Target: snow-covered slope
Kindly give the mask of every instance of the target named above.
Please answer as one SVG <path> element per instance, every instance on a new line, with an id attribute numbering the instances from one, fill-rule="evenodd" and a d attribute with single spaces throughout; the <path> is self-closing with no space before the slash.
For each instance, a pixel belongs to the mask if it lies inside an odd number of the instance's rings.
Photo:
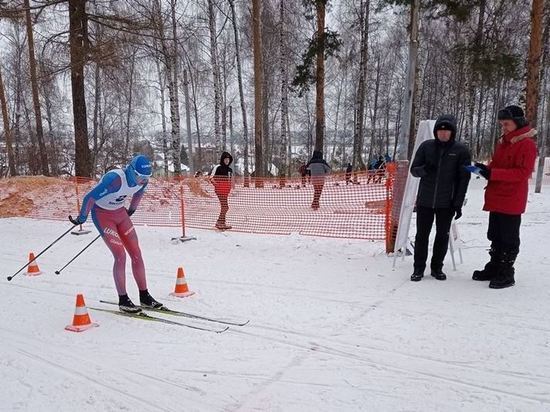
<path id="1" fill-rule="evenodd" d="M 53 274 L 96 235 L 66 237 L 38 260 L 44 275 L 32 278 L 20 275 L 8 283 L 5 278 L 23 265 L 29 251 L 37 252 L 69 227 L 64 223 L 15 218 L 0 220 L 0 295 L 0 410 L 11 411 L 389 411 L 455 411 L 550 410 L 550 259 L 548 253 L 550 218 L 548 186 L 542 195 L 532 195 L 522 229 L 522 248 L 517 265 L 517 286 L 502 291 L 489 290 L 487 283 L 471 281 L 471 272 L 485 264 L 487 215 L 480 211 L 483 181 L 473 180 L 460 226 L 465 262 L 455 273 L 447 263 L 448 280 L 442 283 L 428 277 L 418 284 L 409 281 L 412 263 L 409 257 L 392 271 L 392 258 L 383 254 L 384 243 L 294 236 L 267 236 L 192 230 L 197 240 L 176 246 L 169 241 L 175 229 L 137 227 L 152 295 L 172 308 L 199 314 L 251 320 L 249 325 L 218 334 L 124 318 L 90 310 L 90 314 L 100 327 L 78 334 L 63 330 L 72 318 L 76 293 L 83 292 L 88 306 L 105 307 L 98 300 L 116 298 L 111 273 L 111 255 L 100 240 L 60 275 Z M 178 266 L 184 266 L 190 288 L 198 294 L 182 300 L 170 297 Z M 137 301 L 137 292 L 128 263 L 127 281 L 131 298 Z"/>

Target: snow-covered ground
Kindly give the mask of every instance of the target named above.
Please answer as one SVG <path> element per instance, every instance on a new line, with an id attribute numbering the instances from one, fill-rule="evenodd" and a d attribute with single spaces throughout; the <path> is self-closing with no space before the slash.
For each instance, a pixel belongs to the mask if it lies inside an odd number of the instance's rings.
<path id="1" fill-rule="evenodd" d="M 410 283 L 411 257 L 392 270 L 392 258 L 385 256 L 383 243 L 295 236 L 269 236 L 192 230 L 198 240 L 174 246 L 170 241 L 175 229 L 137 228 L 146 261 L 150 293 L 171 308 L 200 314 L 250 320 L 250 324 L 217 334 L 130 319 L 90 310 L 90 314 L 100 327 L 78 334 L 63 330 L 72 318 L 76 293 L 83 292 L 88 306 L 106 307 L 97 301 L 116 298 L 111 273 L 111 256 L 100 240 L 59 276 L 53 273 L 95 236 L 68 236 L 38 259 L 44 275 L 32 278 L 21 275 L 8 283 L 5 278 L 23 265 L 29 251 L 37 252 L 68 227 L 64 223 L 15 218 L 0 220 L 0 312 L 0 411 L 365 411 L 550 411 L 550 260 L 548 253 L 550 222 L 550 187 L 545 186 L 543 195 L 532 195 L 522 228 L 522 248 L 517 265 L 516 287 L 498 291 L 471 279 L 471 272 L 485 264 L 487 215 L 481 211 L 483 181 L 473 179 L 460 228 L 465 262 L 455 273 L 447 263 L 448 280 L 442 283 L 428 277 L 419 283 Z M 181 300 L 170 297 L 178 266 L 184 266 L 193 297 Z M 129 294 L 137 301 L 136 287 L 128 272 Z"/>

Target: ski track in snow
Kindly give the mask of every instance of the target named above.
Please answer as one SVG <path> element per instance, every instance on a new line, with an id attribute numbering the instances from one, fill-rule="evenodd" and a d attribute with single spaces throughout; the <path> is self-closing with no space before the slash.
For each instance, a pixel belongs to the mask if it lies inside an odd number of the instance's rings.
<path id="1" fill-rule="evenodd" d="M 470 281 L 471 271 L 483 265 L 487 257 L 485 234 L 488 215 L 481 211 L 482 182 L 474 179 L 460 227 L 465 261 L 455 273 L 447 261 L 448 282 L 437 282 L 428 276 L 417 285 L 408 280 L 412 264 L 410 256 L 392 271 L 392 258 L 384 257 L 382 243 L 306 237 L 253 235 L 227 232 L 192 231 L 199 240 L 174 246 L 168 241 L 174 229 L 138 228 L 152 294 L 169 307 L 195 314 L 235 320 L 250 319 L 250 324 L 218 335 L 89 311 L 101 327 L 75 335 L 62 329 L 72 318 L 75 293 L 84 292 L 88 306 L 99 306 L 98 300 L 116 298 L 111 277 L 111 256 L 100 241 L 58 276 L 52 273 L 89 242 L 90 237 L 68 237 L 38 259 L 44 275 L 30 279 L 21 274 L 9 283 L 0 278 L 0 308 L 6 316 L 0 318 L 0 411 L 221 411 L 456 411 L 550 411 L 550 328 L 548 321 L 550 281 L 547 277 L 550 261 L 542 252 L 541 235 L 550 231 L 549 195 L 532 195 L 522 230 L 522 250 L 518 259 L 516 288 L 491 292 L 485 283 Z M 36 252 L 66 227 L 61 223 L 22 219 L 2 219 L 0 229 L 3 234 L 0 255 L 2 275 L 11 274 L 21 266 L 30 248 Z M 183 266 L 194 297 L 182 300 L 167 296 L 174 284 L 177 266 Z M 136 290 L 128 261 L 127 282 L 130 296 L 135 298 Z"/>
<path id="2" fill-rule="evenodd" d="M 340 356 L 345 353 L 343 352 L 319 345 L 313 342 L 309 342 L 310 348 L 306 345 L 293 343 L 289 345 L 303 348 L 306 352 L 299 355 L 294 358 L 291 363 L 280 370 L 260 388 L 255 390 L 250 394 L 246 398 L 248 402 L 255 400 L 263 391 L 268 389 L 269 386 L 277 382 L 280 382 L 287 371 L 291 368 L 299 366 L 303 361 L 314 353 L 319 351 L 336 356 Z M 377 301 L 368 308 L 360 313 L 356 320 L 357 321 L 365 316 L 369 312 L 384 302 L 385 298 L 396 292 L 405 282 L 390 290 L 387 296 Z M 244 410 L 246 403 L 242 403 L 229 408 L 229 410 Z M 340 328 L 337 328 L 336 332 L 343 327 L 352 322 L 352 319 L 347 319 Z M 280 339 L 267 338 L 278 342 L 282 342 Z M 305 334 L 297 334 L 309 338 L 313 337 Z M 352 359 L 356 359 L 356 356 L 343 356 Z M 279 330 L 284 333 L 288 333 L 289 331 Z M 253 335 L 252 333 L 240 332 L 246 334 Z M 283 342 L 284 344 L 288 344 L 290 343 Z"/>
<path id="3" fill-rule="evenodd" d="M 372 361 L 357 356 L 344 350 L 338 349 L 335 347 L 345 347 L 349 350 L 359 351 L 369 355 L 372 352 L 379 352 L 383 355 L 394 355 L 442 364 L 442 365 L 455 367 L 472 370 L 478 372 L 487 372 L 497 375 L 507 375 L 527 382 L 536 383 L 541 380 L 550 387 L 550 376 L 547 380 L 542 376 L 536 376 L 531 379 L 527 376 L 520 374 L 507 373 L 502 371 L 490 370 L 485 370 L 468 366 L 417 355 L 402 353 L 385 349 L 341 342 L 336 340 L 328 340 L 318 335 L 302 333 L 288 329 L 267 326 L 256 324 L 251 329 L 257 329 L 296 336 L 307 340 L 310 342 L 290 341 L 267 335 L 263 335 L 255 333 L 243 331 L 235 328 L 231 329 L 232 332 L 252 336 L 305 350 L 307 352 L 302 356 L 307 356 L 314 352 L 321 352 L 335 356 L 346 357 L 350 359 L 356 359 L 367 363 Z M 362 318 L 370 312 L 378 307 L 383 303 L 385 299 L 380 299 L 360 314 L 357 318 Z M 538 400 L 542 402 L 550 402 L 550 392 L 547 398 L 532 398 L 519 394 L 518 397 L 533 400 Z M 409 284 L 408 280 L 395 288 L 391 289 L 387 296 L 389 296 L 395 292 L 401 287 Z M 428 374 L 428 376 L 445 380 L 445 378 L 440 376 Z M 71 296 L 63 293 L 49 291 L 45 293 L 54 293 L 62 295 Z M 383 362 L 373 362 L 383 367 L 386 367 Z M 487 387 L 486 390 L 500 392 L 499 390 Z M 146 374 L 138 374 L 140 375 L 154 379 L 154 377 Z M 283 371 L 278 371 L 276 376 L 282 376 Z M 270 382 L 275 382 L 281 379 L 269 379 Z M 183 388 L 200 391 L 195 388 L 187 387 Z M 408 369 L 402 369 L 406 372 L 415 372 Z M 455 382 L 467 385 L 467 383 L 456 381 Z M 324 345 L 317 343 L 324 340 Z M 291 364 L 297 364 L 300 362 L 296 361 Z M 349 323 L 350 319 L 344 323 Z M 354 319 L 355 322 L 360 319 Z M 285 369 L 289 368 L 288 364 Z"/>
<path id="4" fill-rule="evenodd" d="M 80 371 L 79 369 L 89 369 L 83 365 L 90 363 L 88 359 L 80 357 L 76 357 L 71 353 L 56 354 L 56 360 L 48 359 L 36 354 L 44 349 L 28 343 L 32 341 L 32 337 L 26 336 L 27 339 L 21 340 L 21 335 L 9 330 L 2 328 L 3 334 L 11 334 L 10 341 L 17 340 L 17 346 L 10 348 L 10 350 L 38 364 L 43 369 L 48 372 L 53 373 L 61 372 L 60 375 L 71 379 L 71 384 L 74 384 L 74 380 L 80 381 L 82 385 L 91 385 L 106 391 L 118 395 L 109 400 L 114 403 L 114 410 L 121 409 L 131 410 L 143 408 L 144 406 L 148 408 L 156 408 L 163 411 L 176 410 L 163 408 L 148 400 L 134 394 L 139 392 L 139 387 L 142 383 L 137 380 L 125 379 L 121 381 L 122 375 L 117 376 L 118 372 L 106 370 L 105 364 L 92 363 L 96 370 L 95 373 L 103 379 L 107 378 L 104 382 Z M 130 401 L 130 405 L 126 404 L 120 403 L 121 397 L 126 402 Z M 48 347 L 49 356 L 52 356 L 52 348 Z M 25 385 L 32 389 L 33 385 Z M 82 390 L 76 387 L 75 391 Z M 66 381 L 62 377 L 60 381 Z M 27 349 L 20 349 L 24 347 Z"/>

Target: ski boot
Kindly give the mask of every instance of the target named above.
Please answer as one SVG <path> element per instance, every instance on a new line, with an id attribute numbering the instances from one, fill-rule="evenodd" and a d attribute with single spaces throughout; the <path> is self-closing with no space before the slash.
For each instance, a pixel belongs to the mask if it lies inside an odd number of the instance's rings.
<path id="1" fill-rule="evenodd" d="M 140 313 L 141 312 L 141 308 L 135 305 L 134 304 L 130 299 L 127 294 L 125 295 L 119 295 L 119 307 L 120 311 L 127 313 L 134 314 Z"/>
<path id="2" fill-rule="evenodd" d="M 146 290 L 140 291 L 140 303 L 143 308 L 154 309 L 159 309 L 164 306 L 163 305 L 163 304 L 155 300 L 149 293 L 147 289 Z"/>

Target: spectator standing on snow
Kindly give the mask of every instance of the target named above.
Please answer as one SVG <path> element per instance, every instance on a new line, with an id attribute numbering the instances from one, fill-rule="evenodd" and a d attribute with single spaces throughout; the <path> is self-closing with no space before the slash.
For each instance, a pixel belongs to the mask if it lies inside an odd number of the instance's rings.
<path id="1" fill-rule="evenodd" d="M 347 185 L 351 182 L 352 172 L 353 168 L 351 163 L 348 163 L 347 167 L 346 168 L 345 175 L 346 185 Z"/>
<path id="2" fill-rule="evenodd" d="M 215 226 L 218 230 L 228 230 L 232 227 L 226 224 L 226 215 L 229 209 L 228 198 L 231 191 L 233 171 L 230 166 L 233 160 L 232 156 L 227 152 L 223 152 L 220 158 L 220 162 L 212 170 L 210 180 L 214 186 L 214 189 L 220 203 L 220 213 Z"/>
<path id="3" fill-rule="evenodd" d="M 515 273 L 514 264 L 519 253 L 521 216 L 525 212 L 528 195 L 528 181 L 533 171 L 537 154 L 536 144 L 532 138 L 536 135 L 536 131 L 532 129 L 520 107 L 514 105 L 506 107 L 498 112 L 498 118 L 502 131 L 502 135 L 497 143 L 493 157 L 488 166 L 480 163 L 475 163 L 476 171 L 487 180 L 487 186 L 485 192 L 485 202 L 483 210 L 490 212 L 487 237 L 491 241 L 490 258 L 484 269 L 473 273 L 473 279 L 480 281 L 490 281 L 489 287 L 495 289 L 507 288 L 515 284 Z"/>
<path id="4" fill-rule="evenodd" d="M 314 151 L 311 159 L 306 166 L 307 170 L 308 170 L 311 177 L 311 181 L 314 187 L 314 197 L 311 206 L 311 208 L 315 210 L 319 209 L 320 205 L 320 199 L 324 185 L 325 181 L 325 176 L 330 173 L 331 169 L 327 162 L 323 159 L 323 155 L 321 151 Z"/>
<path id="5" fill-rule="evenodd" d="M 442 269 L 448 247 L 450 226 L 453 218 L 458 219 L 462 216 L 462 208 L 470 177 L 470 173 L 464 168 L 470 165 L 471 159 L 468 149 L 460 143 L 456 142 L 456 120 L 454 116 L 444 115 L 437 119 L 433 131 L 435 139 L 431 139 L 422 143 L 418 149 L 411 166 L 411 175 L 421 178 L 416 203 L 417 220 L 416 224 L 417 229 L 414 252 L 414 271 L 411 277 L 411 281 L 420 281 L 423 277 L 427 262 L 429 237 L 435 217 L 436 225 L 436 234 L 431 262 L 431 275 L 438 280 L 445 280 L 446 276 Z"/>

